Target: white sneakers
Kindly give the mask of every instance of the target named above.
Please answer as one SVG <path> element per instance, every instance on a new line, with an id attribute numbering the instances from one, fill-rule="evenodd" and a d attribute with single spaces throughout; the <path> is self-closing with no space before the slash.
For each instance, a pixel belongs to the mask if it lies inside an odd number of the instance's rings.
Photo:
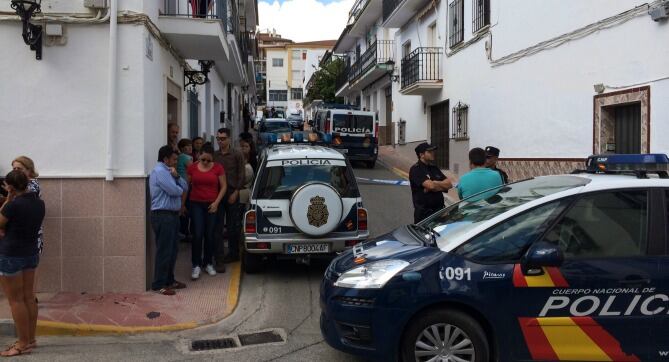
<path id="1" fill-rule="evenodd" d="M 199 279 L 201 272 L 201 267 L 197 266 L 192 269 L 191 280 L 195 280 Z M 210 264 L 206 266 L 205 270 L 210 276 L 214 276 L 218 274 L 213 266 L 213 265 Z"/>
<path id="2" fill-rule="evenodd" d="M 192 269 L 191 279 L 194 280 L 195 280 L 199 279 L 201 271 L 201 268 L 198 266 L 197 266 Z"/>

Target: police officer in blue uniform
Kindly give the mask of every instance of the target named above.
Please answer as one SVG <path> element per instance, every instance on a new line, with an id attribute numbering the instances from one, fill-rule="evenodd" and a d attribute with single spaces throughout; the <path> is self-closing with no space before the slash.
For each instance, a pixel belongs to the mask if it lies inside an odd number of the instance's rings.
<path id="1" fill-rule="evenodd" d="M 488 146 L 485 148 L 486 156 L 486 162 L 485 166 L 493 170 L 498 172 L 502 178 L 504 184 L 509 184 L 509 179 L 507 174 L 504 170 L 497 168 L 497 162 L 499 157 L 500 151 L 498 148 L 492 146 Z"/>
<path id="2" fill-rule="evenodd" d="M 410 183 L 414 208 L 414 223 L 417 223 L 445 207 L 443 193 L 453 187 L 452 183 L 434 163 L 436 146 L 424 142 L 418 145 L 415 149 L 418 160 L 411 168 L 409 174 Z"/>

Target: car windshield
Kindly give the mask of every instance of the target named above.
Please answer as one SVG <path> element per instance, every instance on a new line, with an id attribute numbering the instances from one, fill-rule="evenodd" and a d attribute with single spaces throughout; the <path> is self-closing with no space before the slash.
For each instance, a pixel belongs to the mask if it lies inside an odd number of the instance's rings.
<path id="1" fill-rule="evenodd" d="M 574 176 L 550 176 L 546 177 L 540 177 L 498 187 L 472 196 L 446 208 L 419 223 L 439 233 L 437 244 L 442 248 L 447 247 L 450 241 L 471 230 L 481 224 L 505 212 L 542 197 L 570 189 L 587 185 L 591 181 L 586 178 Z"/>
<path id="2" fill-rule="evenodd" d="M 260 199 L 290 199 L 294 191 L 300 187 L 310 182 L 320 182 L 328 184 L 334 187 L 342 197 L 350 198 L 359 196 L 352 172 L 344 165 L 321 165 L 317 166 L 309 165 L 302 165 L 300 166 L 277 166 L 267 167 L 263 170 L 261 178 L 258 185 L 258 192 L 256 197 Z"/>
<path id="3" fill-rule="evenodd" d="M 290 125 L 288 122 L 282 121 L 274 121 L 272 122 L 266 122 L 264 125 L 262 132 L 278 133 L 285 132 L 290 132 L 291 130 Z"/>
<path id="4" fill-rule="evenodd" d="M 338 114 L 333 115 L 333 130 L 348 133 L 372 133 L 373 127 L 373 117 L 370 115 L 339 114 Z"/>

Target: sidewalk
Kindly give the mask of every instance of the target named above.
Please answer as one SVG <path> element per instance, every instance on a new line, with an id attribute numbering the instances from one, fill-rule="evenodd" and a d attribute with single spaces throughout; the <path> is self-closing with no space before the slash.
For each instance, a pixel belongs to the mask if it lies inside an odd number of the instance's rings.
<path id="1" fill-rule="evenodd" d="M 386 146 L 379 146 L 378 162 L 387 168 L 405 179 L 409 179 L 409 170 L 417 161 L 415 151 L 415 147 L 422 142 L 416 142 L 412 143 L 407 143 L 406 145 Z M 457 202 L 459 198 L 455 189 L 450 189 L 445 195 L 447 204 Z M 457 182 L 459 178 L 449 170 L 441 170 L 448 178 L 454 182 Z"/>
<path id="2" fill-rule="evenodd" d="M 176 279 L 187 284 L 187 288 L 180 290 L 173 296 L 164 296 L 149 291 L 142 293 L 106 293 L 100 294 L 74 293 L 38 294 L 39 304 L 38 335 L 81 335 L 126 334 L 149 332 L 162 332 L 187 329 L 216 322 L 230 315 L 236 306 L 240 287 L 241 266 L 239 262 L 227 265 L 227 272 L 211 277 L 203 271 L 198 281 L 190 281 L 190 244 L 181 243 L 176 269 Z M 10 310 L 4 295 L 0 300 L 0 319 L 4 319 L 0 325 L 0 334 L 12 335 L 14 331 Z"/>

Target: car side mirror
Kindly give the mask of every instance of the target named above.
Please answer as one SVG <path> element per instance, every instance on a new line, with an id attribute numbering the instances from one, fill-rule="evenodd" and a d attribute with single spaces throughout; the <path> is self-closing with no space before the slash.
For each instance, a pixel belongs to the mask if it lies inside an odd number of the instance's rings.
<path id="1" fill-rule="evenodd" d="M 521 261 L 521 265 L 523 273 L 530 276 L 543 274 L 543 267 L 558 267 L 562 265 L 564 261 L 564 255 L 561 249 L 556 245 L 541 241 L 533 244 L 522 258 Z"/>

